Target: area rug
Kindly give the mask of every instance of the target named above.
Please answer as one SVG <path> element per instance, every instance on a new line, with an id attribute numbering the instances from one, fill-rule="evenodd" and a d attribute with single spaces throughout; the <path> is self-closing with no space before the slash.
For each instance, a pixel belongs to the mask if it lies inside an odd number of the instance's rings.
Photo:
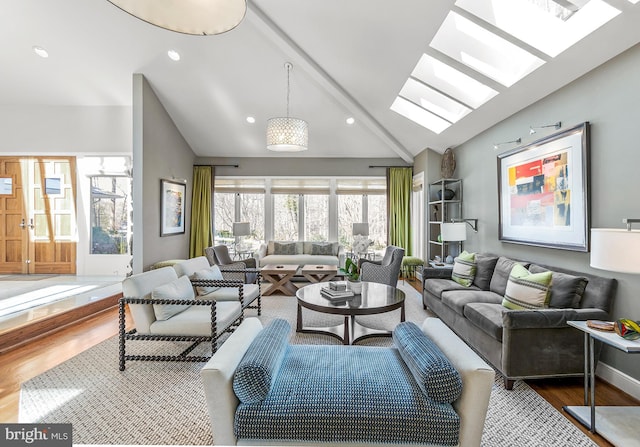
<path id="1" fill-rule="evenodd" d="M 20 422 L 72 423 L 74 444 L 183 445 L 209 445 L 213 443 L 204 396 L 199 374 L 203 363 L 175 363 L 129 362 L 124 373 L 118 370 L 118 345 L 116 336 L 107 340 L 22 385 L 20 407 Z M 517 381 L 512 391 L 506 391 L 498 378 L 493 388 L 482 442 L 482 446 L 595 446 L 593 442 L 522 381 Z M 339 344 L 338 340 L 328 336 L 295 333 L 296 303 L 293 297 L 273 296 L 263 298 L 263 315 L 260 319 L 265 323 L 275 318 L 286 318 L 292 325 L 292 343 L 319 344 Z M 407 320 L 420 322 L 428 315 L 423 309 L 420 295 L 409 286 L 400 285 L 407 295 L 406 310 Z M 392 328 L 399 322 L 399 310 L 386 314 L 366 317 L 367 324 L 381 328 Z M 337 317 L 304 310 L 304 325 L 323 325 L 334 322 Z M 391 338 L 382 337 L 365 340 L 359 344 L 374 346 L 390 346 Z M 180 349 L 181 345 L 158 341 L 153 350 L 165 352 L 169 348 Z M 150 353 L 150 342 L 146 342 L 144 352 Z"/>

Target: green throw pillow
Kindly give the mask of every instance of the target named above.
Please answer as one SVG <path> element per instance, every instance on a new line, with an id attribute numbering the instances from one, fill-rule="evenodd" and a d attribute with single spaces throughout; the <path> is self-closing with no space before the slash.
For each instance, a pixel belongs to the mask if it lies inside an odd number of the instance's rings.
<path id="1" fill-rule="evenodd" d="M 469 287 L 473 282 L 476 272 L 475 253 L 468 253 L 467 251 L 463 251 L 459 256 L 455 258 L 451 279 L 464 287 Z"/>
<path id="2" fill-rule="evenodd" d="M 531 273 L 522 265 L 516 264 L 512 269 L 509 277 L 502 305 L 509 309 L 518 310 L 549 308 L 550 288 L 552 277 L 552 272 Z"/>

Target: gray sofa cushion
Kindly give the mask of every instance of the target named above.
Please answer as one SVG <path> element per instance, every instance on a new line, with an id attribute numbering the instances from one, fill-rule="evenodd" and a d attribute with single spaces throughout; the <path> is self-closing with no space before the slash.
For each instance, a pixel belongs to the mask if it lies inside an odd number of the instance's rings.
<path id="1" fill-rule="evenodd" d="M 513 267 L 516 263 L 527 267 L 528 263 L 520 262 L 501 256 L 497 261 L 490 283 L 489 290 L 502 296 L 504 296 L 509 276 Z"/>
<path id="2" fill-rule="evenodd" d="M 502 342 L 503 332 L 503 312 L 509 312 L 501 304 L 489 303 L 470 303 L 465 307 L 464 316 L 475 325 L 488 335 L 500 342 Z"/>
<path id="3" fill-rule="evenodd" d="M 552 271 L 552 280 L 550 290 L 550 295 L 549 308 L 577 308 L 585 291 L 588 281 L 587 277 L 582 277 L 554 271 Z M 531 264 L 528 270 L 532 273 L 539 273 L 549 271 L 549 269 L 544 268 L 535 264 Z"/>
<path id="4" fill-rule="evenodd" d="M 439 348 L 430 338 L 426 336 L 416 324 L 411 322 L 399 323 L 393 332 L 393 340 L 401 356 L 411 372 L 423 393 L 435 401 L 442 403 L 452 403 L 459 397 L 462 391 L 462 380 L 459 374 Z"/>
<path id="5" fill-rule="evenodd" d="M 490 290 L 490 284 L 498 258 L 498 256 L 478 254 L 476 254 L 476 273 L 472 284 L 482 290 Z"/>
<path id="6" fill-rule="evenodd" d="M 233 385 L 234 392 L 240 401 L 244 403 L 256 403 L 264 400 L 267 396 L 282 364 L 288 345 L 290 326 L 286 320 L 280 319 L 275 319 L 260 332 L 249 347 L 239 364 L 234 374 Z"/>
<path id="7" fill-rule="evenodd" d="M 441 296 L 441 301 L 460 315 L 464 315 L 464 307 L 470 303 L 494 303 L 492 304 L 502 303 L 503 297 L 490 291 L 474 290 L 466 289 L 463 291 L 444 291 Z"/>
<path id="8" fill-rule="evenodd" d="M 448 279 L 435 278 L 431 278 L 424 281 L 424 289 L 428 291 L 438 297 L 440 297 L 444 291 L 455 290 L 463 290 L 467 291 L 472 290 L 479 290 L 478 288 L 473 286 L 467 287 L 461 285 L 452 280 Z"/>

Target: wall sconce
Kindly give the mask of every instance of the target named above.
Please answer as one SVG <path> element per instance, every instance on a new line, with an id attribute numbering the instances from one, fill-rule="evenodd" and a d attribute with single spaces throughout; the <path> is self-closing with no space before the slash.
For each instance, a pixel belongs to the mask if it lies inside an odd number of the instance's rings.
<path id="1" fill-rule="evenodd" d="M 510 141 L 498 143 L 494 143 L 494 150 L 497 150 L 501 145 L 510 144 L 514 143 L 519 144 L 521 143 L 521 138 L 516 138 L 518 139 Z"/>
<path id="2" fill-rule="evenodd" d="M 450 223 L 445 223 L 441 224 L 441 240 L 446 242 L 449 241 L 465 241 L 467 238 L 467 225 L 472 228 L 474 232 L 477 232 L 477 225 L 478 219 L 452 219 Z"/>
<path id="3" fill-rule="evenodd" d="M 561 128 L 561 122 L 559 121 L 553 124 L 540 126 L 530 126 L 530 129 L 529 134 L 532 135 L 536 133 L 536 129 L 548 128 L 553 127 L 557 130 Z"/>
<path id="4" fill-rule="evenodd" d="M 619 228 L 603 228 L 591 229 L 591 245 L 590 266 L 596 268 L 611 271 L 625 273 L 640 273 L 640 230 L 631 230 L 631 223 L 640 223 L 640 219 L 630 219 L 626 218 L 621 221 L 627 225 L 627 229 Z"/>

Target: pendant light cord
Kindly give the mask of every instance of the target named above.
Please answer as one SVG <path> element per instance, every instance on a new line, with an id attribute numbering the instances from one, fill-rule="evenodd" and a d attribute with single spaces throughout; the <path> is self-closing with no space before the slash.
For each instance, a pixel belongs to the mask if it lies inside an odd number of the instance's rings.
<path id="1" fill-rule="evenodd" d="M 289 108 L 290 88 L 290 71 L 292 67 L 291 63 L 287 62 L 285 66 L 287 70 L 287 86 L 286 107 L 286 115 L 288 119 L 289 117 Z"/>

